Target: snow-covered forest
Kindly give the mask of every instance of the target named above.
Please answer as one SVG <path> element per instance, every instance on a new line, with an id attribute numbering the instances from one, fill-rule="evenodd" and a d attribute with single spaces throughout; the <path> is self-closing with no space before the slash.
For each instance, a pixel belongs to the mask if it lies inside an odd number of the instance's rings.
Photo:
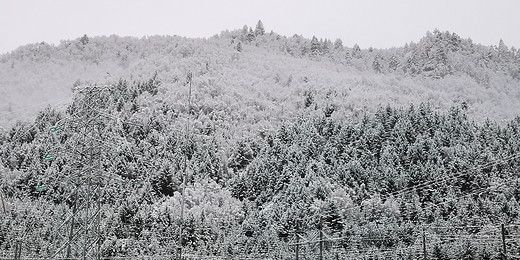
<path id="1" fill-rule="evenodd" d="M 342 45 L 342 41 L 281 35 L 265 31 L 260 21 L 256 26 L 221 33 L 205 40 L 174 36 L 134 37 L 81 37 L 55 46 L 44 43 L 26 45 L 0 57 L 0 195 L 0 255 L 12 256 L 18 239 L 22 239 L 23 256 L 48 256 L 57 250 L 58 231 L 76 206 L 70 198 L 85 172 L 102 176 L 100 207 L 100 249 L 103 257 L 152 256 L 174 255 L 178 246 L 182 206 L 183 251 L 192 255 L 294 259 L 296 242 L 321 240 L 316 232 L 326 234 L 324 259 L 341 259 L 371 254 L 372 259 L 412 259 L 426 252 L 430 259 L 496 259 L 503 252 L 500 225 L 504 224 L 508 255 L 520 256 L 520 179 L 520 51 L 498 42 L 498 46 L 484 46 L 450 32 L 430 31 L 421 39 L 398 48 L 386 49 Z M 103 95 L 90 100 L 84 90 L 96 86 L 104 90 Z M 316 243 L 308 243 L 298 249 L 309 254 L 317 252 Z M 185 199 L 182 204 L 183 173 L 186 180 Z M 94 124 L 95 136 L 83 130 Z"/>

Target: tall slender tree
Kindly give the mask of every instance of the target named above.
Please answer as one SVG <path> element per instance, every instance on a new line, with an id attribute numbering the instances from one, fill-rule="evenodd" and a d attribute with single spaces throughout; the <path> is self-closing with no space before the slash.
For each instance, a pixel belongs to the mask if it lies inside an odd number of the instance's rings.
<path id="1" fill-rule="evenodd" d="M 372 64 L 372 66 L 375 72 L 378 73 L 382 73 L 382 69 L 381 60 L 382 59 L 380 55 L 376 55 Z"/>
<path id="2" fill-rule="evenodd" d="M 396 55 L 395 54 L 390 57 L 389 66 L 389 68 L 394 71 L 398 69 L 399 63 Z"/>
<path id="3" fill-rule="evenodd" d="M 338 39 L 335 40 L 334 45 L 334 49 L 337 50 L 342 51 L 344 47 L 343 44 L 342 40 L 338 38 Z"/>
<path id="4" fill-rule="evenodd" d="M 247 35 L 247 40 L 248 42 L 252 42 L 255 38 L 255 36 L 254 32 L 252 28 L 249 28 L 249 31 Z"/>
<path id="5" fill-rule="evenodd" d="M 313 37 L 311 41 L 310 54 L 313 57 L 315 57 L 319 55 L 320 53 L 320 43 L 318 39 L 314 36 Z"/>
<path id="6" fill-rule="evenodd" d="M 362 57 L 362 53 L 360 48 L 358 44 L 355 44 L 353 47 L 352 53 L 352 57 L 357 59 L 361 59 Z"/>
<path id="7" fill-rule="evenodd" d="M 255 34 L 255 36 L 260 36 L 265 34 L 265 30 L 263 24 L 261 20 L 259 20 L 257 24 L 254 32 Z"/>

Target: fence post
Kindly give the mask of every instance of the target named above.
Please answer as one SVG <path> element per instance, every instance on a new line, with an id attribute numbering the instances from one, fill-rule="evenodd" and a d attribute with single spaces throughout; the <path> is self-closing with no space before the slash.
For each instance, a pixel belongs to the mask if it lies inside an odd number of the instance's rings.
<path id="1" fill-rule="evenodd" d="M 319 260 L 323 260 L 323 233 L 321 224 L 320 222 L 320 226 L 319 241 Z M 321 220 L 320 221 L 321 223 Z"/>
<path id="2" fill-rule="evenodd" d="M 296 234 L 296 260 L 299 260 L 299 240 L 300 242 L 299 236 L 300 235 Z"/>
<path id="3" fill-rule="evenodd" d="M 506 260 L 507 260 L 507 254 L 505 238 L 505 228 L 504 224 L 501 224 L 501 228 L 502 242 L 502 246 L 503 246 L 502 250 L 503 256 L 502 258 Z"/>
<path id="4" fill-rule="evenodd" d="M 423 228 L 422 232 L 423 252 L 423 259 L 426 260 L 427 258 L 426 242 L 425 232 L 424 225 Z"/>
<path id="5" fill-rule="evenodd" d="M 72 216 L 71 220 L 71 224 L 69 232 L 68 240 L 67 251 L 66 259 L 71 259 L 71 254 L 72 250 L 71 246 L 73 237 L 74 237 L 74 231 L 75 219 L 77 212 L 77 197 L 75 193 L 74 195 L 74 200 Z"/>
<path id="6" fill-rule="evenodd" d="M 21 258 L 21 239 L 17 239 L 15 246 L 15 254 L 14 259 L 16 260 L 20 260 Z"/>

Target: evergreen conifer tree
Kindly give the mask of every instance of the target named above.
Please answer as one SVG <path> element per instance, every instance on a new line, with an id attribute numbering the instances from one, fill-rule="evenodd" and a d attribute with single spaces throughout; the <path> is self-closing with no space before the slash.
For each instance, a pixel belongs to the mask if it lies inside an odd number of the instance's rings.
<path id="1" fill-rule="evenodd" d="M 323 55 L 328 55 L 330 53 L 331 45 L 330 41 L 327 39 L 325 39 L 322 44 L 321 50 L 322 50 Z"/>
<path id="2" fill-rule="evenodd" d="M 515 55 L 511 55 L 511 53 L 508 47 L 507 47 L 502 39 L 500 39 L 498 47 L 498 54 L 500 61 L 504 62 L 508 62 L 510 58 L 511 58 Z"/>
<path id="3" fill-rule="evenodd" d="M 89 38 L 85 33 L 83 37 L 81 37 L 80 41 L 83 45 L 87 45 L 89 42 Z"/>
<path id="4" fill-rule="evenodd" d="M 252 42 L 255 38 L 255 36 L 254 32 L 252 28 L 249 28 L 249 31 L 247 35 L 247 40 L 248 42 Z"/>
<path id="5" fill-rule="evenodd" d="M 319 43 L 319 50 L 322 55 L 323 53 L 323 46 L 325 45 L 323 40 L 324 39 L 320 38 Z"/>
<path id="6" fill-rule="evenodd" d="M 394 71 L 396 71 L 398 67 L 399 63 L 398 65 L 398 60 L 396 55 L 395 54 L 390 57 L 389 66 L 389 68 Z"/>
<path id="7" fill-rule="evenodd" d="M 257 24 L 254 32 L 255 34 L 255 36 L 260 36 L 265 34 L 265 30 L 262 22 L 261 21 L 260 19 Z"/>
<path id="8" fill-rule="evenodd" d="M 316 37 L 314 35 L 311 41 L 310 54 L 313 57 L 315 57 L 319 55 L 320 53 L 320 43 Z"/>
<path id="9" fill-rule="evenodd" d="M 347 50 L 346 49 L 344 57 L 345 61 L 346 64 L 350 64 L 352 59 L 352 55 L 351 52 L 350 52 Z"/>
<path id="10" fill-rule="evenodd" d="M 375 72 L 378 73 L 382 73 L 382 70 L 381 59 L 380 55 L 376 55 L 372 64 L 372 66 Z"/>
<path id="11" fill-rule="evenodd" d="M 355 44 L 353 47 L 352 53 L 352 57 L 357 59 L 361 59 L 362 57 L 362 53 L 360 48 L 358 44 Z"/>
<path id="12" fill-rule="evenodd" d="M 343 48 L 343 44 L 342 40 L 338 38 L 338 39 L 335 40 L 334 45 L 334 50 L 337 50 L 342 51 L 344 47 Z"/>

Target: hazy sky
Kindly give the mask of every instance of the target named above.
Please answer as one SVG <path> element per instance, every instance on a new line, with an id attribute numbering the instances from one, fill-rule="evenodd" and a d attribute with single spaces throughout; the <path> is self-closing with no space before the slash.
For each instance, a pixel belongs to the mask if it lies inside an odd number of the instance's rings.
<path id="1" fill-rule="evenodd" d="M 520 0 L 514 0 L 378 0 L 256 0 L 189 0 L 185 1 L 165 0 L 0 0 L 0 53 L 4 53 L 15 49 L 21 45 L 43 41 L 56 44 L 63 39 L 74 39 L 86 34 L 90 36 L 117 34 L 121 36 L 168 35 L 177 35 L 191 37 L 209 37 L 226 29 L 239 29 L 245 24 L 254 27 L 259 19 L 263 22 L 267 32 L 272 30 L 280 34 L 290 36 L 296 33 L 308 37 L 328 38 L 333 41 L 337 38 L 341 38 L 347 47 L 357 43 L 363 48 L 373 47 L 384 48 L 403 45 L 408 42 L 417 41 L 428 32 L 437 28 L 442 31 L 447 30 L 455 32 L 464 38 L 472 38 L 474 42 L 489 45 L 497 45 L 502 38 L 507 46 L 520 47 Z"/>

